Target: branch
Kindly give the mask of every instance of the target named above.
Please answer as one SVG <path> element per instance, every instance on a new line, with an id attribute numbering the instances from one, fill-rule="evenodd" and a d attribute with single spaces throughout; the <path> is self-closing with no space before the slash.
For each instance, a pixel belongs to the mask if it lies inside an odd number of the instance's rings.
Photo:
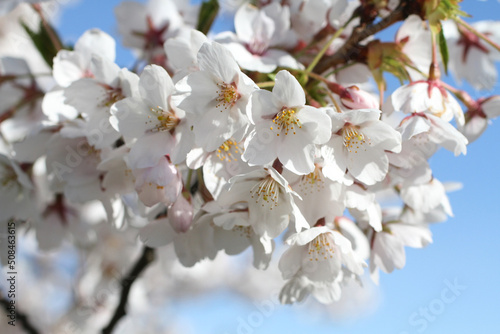
<path id="1" fill-rule="evenodd" d="M 398 7 L 382 20 L 375 24 L 366 26 L 362 23 L 354 29 L 352 34 L 342 47 L 334 54 L 321 60 L 313 71 L 318 74 L 325 72 L 329 68 L 344 63 L 346 63 L 353 58 L 353 55 L 358 54 L 360 51 L 359 43 L 365 39 L 381 31 L 395 23 L 403 20 L 411 14 L 417 11 L 409 6 L 409 2 L 403 0 Z"/>
<path id="2" fill-rule="evenodd" d="M 16 309 L 16 321 L 17 321 L 21 324 L 25 331 L 29 334 L 39 334 L 39 332 L 30 322 L 28 318 L 25 314 L 21 312 Z M 9 301 L 0 297 L 0 303 L 4 309 L 7 315 L 10 314 L 10 308 L 9 310 L 10 303 Z"/>
<path id="3" fill-rule="evenodd" d="M 111 334 L 114 328 L 118 322 L 122 317 L 126 315 L 126 310 L 125 310 L 129 295 L 132 285 L 138 277 L 143 271 L 155 258 L 155 249 L 145 246 L 142 254 L 135 264 L 130 273 L 125 277 L 121 280 L 122 289 L 120 301 L 116 309 L 114 314 L 109 323 L 102 331 L 103 334 Z"/>

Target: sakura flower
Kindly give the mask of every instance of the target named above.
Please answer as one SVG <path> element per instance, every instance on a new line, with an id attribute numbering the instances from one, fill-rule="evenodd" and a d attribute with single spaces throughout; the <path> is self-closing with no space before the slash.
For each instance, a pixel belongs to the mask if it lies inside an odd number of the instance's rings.
<path id="1" fill-rule="evenodd" d="M 333 180 L 342 180 L 347 170 L 353 177 L 367 185 L 372 185 L 384 179 L 389 167 L 389 161 L 385 151 L 397 152 L 401 151 L 401 135 L 387 124 L 379 120 L 380 110 L 362 109 L 332 114 L 332 139 L 322 147 L 321 152 L 325 161 L 323 169 L 325 176 Z"/>
<path id="2" fill-rule="evenodd" d="M 303 68 L 303 65 L 298 62 L 290 55 L 286 52 L 277 48 L 282 47 L 294 48 L 296 42 L 296 38 L 290 28 L 290 19 L 289 8 L 281 5 L 275 2 L 258 9 L 250 5 L 243 5 L 237 12 L 235 16 L 235 24 L 236 36 L 232 33 L 223 33 L 215 37 L 215 40 L 224 44 L 231 52 L 241 67 L 248 70 L 265 73 L 269 73 L 273 71 L 279 66 L 293 68 Z"/>
<path id="3" fill-rule="evenodd" d="M 112 146 L 117 139 L 121 136 L 110 124 L 109 120 L 110 112 L 110 107 L 116 102 L 126 97 L 139 95 L 137 86 L 139 81 L 136 75 L 126 69 L 121 69 L 114 63 L 107 59 L 93 54 L 89 68 L 93 74 L 93 78 L 83 78 L 74 82 L 64 90 L 64 103 L 73 106 L 85 118 L 88 129 L 88 136 L 89 143 L 99 149 Z M 47 103 L 43 106 L 47 109 L 52 107 Z"/>
<path id="4" fill-rule="evenodd" d="M 387 112 L 394 110 L 401 111 L 408 114 L 415 113 L 426 113 L 442 119 L 447 122 L 455 118 L 458 124 L 464 124 L 464 118 L 463 112 L 459 104 L 456 100 L 443 86 L 439 80 L 430 80 L 426 81 L 419 81 L 400 87 L 394 91 L 390 98 L 390 103 L 388 103 Z"/>
<path id="5" fill-rule="evenodd" d="M 140 240 L 150 247 L 159 247 L 173 242 L 176 254 L 179 260 L 183 266 L 189 267 L 193 266 L 202 260 L 207 258 L 213 260 L 216 256 L 219 250 L 214 241 L 215 228 L 210 224 L 212 215 L 203 215 L 200 213 L 195 219 L 189 230 L 183 233 L 178 233 L 172 228 L 168 218 L 160 218 L 155 220 L 143 228 L 140 233 Z"/>
<path id="6" fill-rule="evenodd" d="M 43 101 L 43 112 L 51 121 L 56 122 L 76 119 L 80 112 L 73 106 L 66 103 L 65 88 L 69 87 L 72 83 L 84 78 L 94 78 L 93 71 L 97 70 L 101 81 L 105 75 L 110 82 L 110 74 L 97 68 L 91 64 L 93 57 L 99 57 L 107 66 L 108 62 L 114 64 L 116 54 L 115 45 L 115 40 L 106 33 L 98 29 L 92 29 L 86 31 L 76 42 L 73 51 L 63 49 L 59 51 L 54 59 L 53 72 L 53 76 L 57 86 L 45 95 Z M 72 92 L 83 93 L 76 88 Z M 94 94 L 100 95 L 101 91 L 97 92 L 94 88 Z M 88 98 L 85 102 L 89 102 Z"/>
<path id="7" fill-rule="evenodd" d="M 169 65 L 174 69 L 175 73 L 173 79 L 175 83 L 190 73 L 200 70 L 199 69 L 197 58 L 198 52 L 203 44 L 208 41 L 207 37 L 199 31 L 194 29 L 192 29 L 176 37 L 167 40 L 164 45 L 164 49 L 169 61 Z"/>
<path id="8" fill-rule="evenodd" d="M 465 115 L 465 124 L 458 127 L 459 131 L 467 138 L 470 143 L 476 140 L 486 129 L 490 119 L 494 119 L 500 115 L 500 96 L 494 96 L 484 99 L 479 99 L 478 101 L 474 101 L 468 109 Z"/>
<path id="9" fill-rule="evenodd" d="M 341 216 L 345 209 L 345 185 L 331 180 L 323 176 L 321 160 L 315 163 L 315 170 L 309 174 L 298 176 L 292 173 L 283 173 L 290 182 L 292 187 L 302 199 L 296 202 L 298 207 L 306 219 L 311 224 L 315 224 L 319 219 L 323 218 L 330 222 L 334 220 L 336 216 Z"/>
<path id="10" fill-rule="evenodd" d="M 409 184 L 401 187 L 401 198 L 409 207 L 418 212 L 427 213 L 442 205 L 445 208 L 450 208 L 449 201 L 442 183 L 434 178 L 428 182 L 421 184 Z M 449 211 L 446 213 L 451 216 L 453 212 Z"/>
<path id="11" fill-rule="evenodd" d="M 185 232 L 189 229 L 193 221 L 193 212 L 194 210 L 190 200 L 191 200 L 190 195 L 185 193 L 181 193 L 171 207 L 169 207 L 169 211 L 168 215 L 170 223 L 176 232 L 180 233 Z"/>
<path id="12" fill-rule="evenodd" d="M 248 221 L 257 235 L 271 238 L 275 238 L 285 230 L 293 218 L 295 231 L 299 231 L 309 225 L 295 203 L 298 196 L 289 186 L 287 181 L 273 168 L 269 167 L 256 170 L 249 173 L 235 176 L 230 179 L 228 188 L 226 192 L 221 193 L 217 201 L 219 205 L 226 208 L 240 202 L 248 203 L 248 208 L 249 216 Z"/>
<path id="13" fill-rule="evenodd" d="M 299 0 L 294 0 L 289 2 L 291 15 L 292 28 L 298 35 L 300 39 L 307 43 L 320 31 L 330 25 L 334 27 L 340 27 L 345 23 L 342 16 L 345 12 L 349 13 L 348 4 L 347 0 L 309 0 L 305 1 Z"/>
<path id="14" fill-rule="evenodd" d="M 344 276 L 342 272 L 333 282 L 316 282 L 309 280 L 305 275 L 298 275 L 293 277 L 285 284 L 280 292 L 279 299 L 282 304 L 291 304 L 303 301 L 307 296 L 311 294 L 320 302 L 324 304 L 329 304 L 340 299 L 342 291 L 341 283 L 343 283 Z"/>
<path id="15" fill-rule="evenodd" d="M 30 180 L 26 174 L 16 162 L 4 155 L 0 154 L 0 208 L 0 221 L 8 220 L 14 217 L 22 219 L 27 218 L 26 214 L 29 210 L 26 210 L 30 201 L 30 191 L 34 188 Z"/>
<path id="16" fill-rule="evenodd" d="M 288 279 L 300 271 L 311 280 L 316 281 L 331 282 L 340 274 L 342 265 L 359 275 L 363 273 L 364 262 L 357 258 L 352 249 L 351 243 L 340 233 L 325 226 L 318 226 L 295 234 L 288 238 L 287 242 L 291 247 L 285 252 L 280 260 L 279 266 L 284 279 Z M 310 266 L 312 262 L 315 266 Z"/>
<path id="17" fill-rule="evenodd" d="M 174 164 L 182 162 L 193 143 L 190 127 L 185 117 L 185 113 L 171 104 L 171 95 L 175 92 L 173 83 L 167 72 L 159 66 L 152 65 L 145 68 L 139 79 L 139 96 L 132 96 L 118 102 L 112 106 L 110 122 L 114 128 L 122 134 L 126 142 L 131 148 L 128 158 L 129 165 L 132 169 L 152 167 L 157 165 L 160 160 L 167 154 Z"/>
<path id="18" fill-rule="evenodd" d="M 41 123 L 46 120 L 46 116 L 42 113 L 41 106 L 42 99 L 44 92 L 33 77 L 30 69 L 26 61 L 20 58 L 2 57 L 0 60 L 0 96 L 2 100 L 0 107 L 0 130 L 3 137 L 6 141 L 11 143 L 23 141 L 26 137 L 36 134 L 41 131 L 43 127 Z"/>
<path id="19" fill-rule="evenodd" d="M 466 154 L 468 141 L 455 127 L 439 118 L 429 114 L 419 113 L 415 113 L 404 119 L 398 129 L 401 133 L 403 140 L 403 149 L 398 157 L 390 153 L 391 162 L 401 167 L 418 165 L 432 156 L 440 146 L 441 146 L 457 155 L 462 154 Z M 424 159 L 418 158 L 420 154 Z"/>
<path id="20" fill-rule="evenodd" d="M 249 219 L 249 213 L 237 205 L 231 210 L 221 212 L 213 216 L 213 223 L 216 227 L 214 233 L 214 241 L 218 248 L 224 249 L 227 254 L 231 255 L 240 253 L 251 246 L 254 254 L 254 259 L 253 263 L 255 268 L 264 269 L 268 267 L 274 247 L 274 242 L 270 237 L 258 235 L 250 224 Z"/>
<path id="21" fill-rule="evenodd" d="M 431 33 L 426 22 L 421 19 L 418 15 L 410 15 L 399 29 L 396 35 L 396 43 L 402 45 L 402 50 L 408 57 L 416 68 L 421 72 L 427 74 L 431 63 L 431 59 L 430 55 L 432 54 L 431 41 Z M 425 78 L 419 72 L 414 70 L 415 69 L 407 68 L 408 72 L 413 80 L 421 80 Z"/>
<path id="22" fill-rule="evenodd" d="M 382 231 L 382 214 L 380 205 L 376 199 L 374 192 L 370 191 L 358 183 L 354 183 L 353 185 L 348 186 L 345 192 L 345 204 L 351 214 L 355 219 L 361 229 L 364 229 L 370 226 L 376 231 Z"/>
<path id="23" fill-rule="evenodd" d="M 443 27 L 449 50 L 450 58 L 449 66 L 457 81 L 466 80 L 476 89 L 484 89 L 491 90 L 497 81 L 498 75 L 494 62 L 500 60 L 500 52 L 474 34 L 465 28 L 458 28 L 455 23 L 445 21 Z M 471 24 L 476 30 L 485 35 L 497 43 L 500 43 L 500 26 L 499 22 L 493 21 L 482 21 Z"/>
<path id="24" fill-rule="evenodd" d="M 336 82 L 332 81 L 328 81 L 326 85 L 327 85 L 328 89 L 335 94 L 334 99 L 331 103 L 338 104 L 339 101 L 345 108 L 350 109 L 379 109 L 379 102 L 377 98 L 372 94 L 362 89 L 355 85 L 353 85 L 346 87 Z M 353 76 L 355 76 L 356 71 L 353 71 Z M 365 84 L 364 86 L 369 86 Z M 335 97 L 338 96 L 338 99 Z"/>
<path id="25" fill-rule="evenodd" d="M 159 159 L 157 165 L 144 168 L 133 169 L 132 172 L 135 178 L 135 187 L 140 199 L 146 206 L 150 207 L 158 203 L 162 203 L 168 206 L 175 202 L 179 195 L 182 189 L 182 182 L 179 174 L 175 166 L 170 163 L 166 157 L 164 157 Z"/>
<path id="26" fill-rule="evenodd" d="M 345 89 L 346 94 L 341 97 L 341 101 L 343 105 L 347 108 L 352 109 L 379 109 L 379 103 L 377 99 L 371 94 L 365 91 L 354 85 Z"/>
<path id="27" fill-rule="evenodd" d="M 248 111 L 250 120 L 256 126 L 249 135 L 245 144 L 245 151 L 242 158 L 251 165 L 266 165 L 278 158 L 285 168 L 297 174 L 310 174 L 314 169 L 315 145 L 327 143 L 331 135 L 331 122 L 325 110 L 305 105 L 305 96 L 299 82 L 287 71 L 280 71 L 276 76 L 275 86 L 272 91 L 260 90 L 253 93 L 250 106 Z"/>
<path id="28" fill-rule="evenodd" d="M 259 168 L 257 167 L 248 165 L 241 157 L 244 151 L 243 142 L 238 143 L 233 139 L 228 139 L 216 150 L 212 152 L 206 152 L 200 148 L 194 148 L 187 156 L 186 163 L 190 169 L 197 169 L 203 166 L 203 178 L 206 187 L 214 199 L 217 199 L 221 192 L 226 191 L 225 187 L 229 180 L 234 176 L 247 173 Z"/>
<path id="29" fill-rule="evenodd" d="M 196 145 L 208 152 L 214 151 L 227 140 L 233 137 L 239 141 L 244 134 L 248 125 L 248 121 L 245 111 L 250 95 L 257 87 L 249 77 L 242 73 L 231 53 L 220 44 L 214 42 L 203 44 L 198 54 L 198 63 L 200 71 L 192 73 L 177 83 L 176 88 L 179 92 L 174 101 L 179 108 L 186 111 L 192 122 Z"/>
<path id="30" fill-rule="evenodd" d="M 117 18 L 119 32 L 123 37 L 122 45 L 132 48 L 140 53 L 141 58 L 160 64 L 164 62 L 165 58 L 163 50 L 163 45 L 167 39 L 178 35 L 180 30 L 187 27 L 183 17 L 176 2 L 171 0 L 150 0 L 145 4 L 128 1 L 120 3 L 115 9 L 115 14 Z M 188 10 L 189 13 L 196 16 L 196 11 Z M 184 3 L 185 7 L 192 8 Z"/>
<path id="31" fill-rule="evenodd" d="M 76 42 L 73 51 L 65 50 L 60 50 L 54 60 L 54 65 L 53 72 L 54 78 L 59 86 L 63 87 L 67 87 L 73 82 L 79 79 L 94 76 L 90 68 L 90 64 L 93 54 L 100 56 L 114 62 L 116 54 L 115 47 L 115 41 L 110 35 L 98 29 L 92 29 L 85 32 Z"/>
<path id="32" fill-rule="evenodd" d="M 401 269 L 405 266 L 406 260 L 404 248 L 406 246 L 414 248 L 422 248 L 432 242 L 432 236 L 427 224 L 410 224 L 391 220 L 392 222 L 384 223 L 382 232 L 374 232 L 372 236 L 372 248 L 370 258 L 370 276 L 376 284 L 379 280 L 379 269 L 387 273 L 391 273 L 395 269 Z M 385 219 L 389 221 L 390 217 Z"/>
<path id="33" fill-rule="evenodd" d="M 88 143 L 83 131 L 76 126 L 67 126 L 64 130 L 52 136 L 47 146 L 47 153 L 46 166 L 50 181 L 51 189 L 55 192 L 64 193 L 66 199 L 74 203 L 82 203 L 99 198 L 102 193 L 100 182 L 103 172 L 96 169 L 101 160 L 102 150 L 97 149 Z"/>
<path id="34" fill-rule="evenodd" d="M 365 263 L 353 250 L 350 241 L 340 233 L 325 226 L 319 226 L 294 234 L 286 240 L 290 247 L 282 256 L 279 263 L 279 268 L 284 279 L 288 280 L 301 279 L 305 278 L 314 284 L 320 284 L 330 289 L 335 288 L 330 285 L 342 278 L 344 268 L 356 275 L 360 275 L 364 272 Z M 333 300 L 338 299 L 339 295 L 337 292 L 336 296 Z"/>
<path id="35" fill-rule="evenodd" d="M 92 238 L 92 227 L 84 219 L 77 208 L 70 205 L 64 198 L 63 194 L 57 194 L 51 202 L 47 204 L 40 216 L 35 219 L 34 226 L 38 246 L 41 250 L 48 251 L 60 248 L 65 239 L 75 238 L 80 244 L 89 244 Z M 90 205 L 85 208 L 95 210 L 95 206 Z"/>

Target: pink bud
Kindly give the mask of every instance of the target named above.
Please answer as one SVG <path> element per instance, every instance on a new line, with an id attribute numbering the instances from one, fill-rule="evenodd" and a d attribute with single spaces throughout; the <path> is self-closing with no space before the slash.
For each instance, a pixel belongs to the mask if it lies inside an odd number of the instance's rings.
<path id="1" fill-rule="evenodd" d="M 172 227 L 175 231 L 179 233 L 183 233 L 187 231 L 190 227 L 192 223 L 193 215 L 193 208 L 191 203 L 185 197 L 183 192 L 177 199 L 168 211 L 168 215 L 169 221 Z"/>
<path id="2" fill-rule="evenodd" d="M 376 98 L 367 92 L 361 90 L 356 86 L 351 86 L 346 88 L 344 94 L 341 95 L 341 101 L 344 106 L 350 109 L 379 109 L 379 104 Z"/>

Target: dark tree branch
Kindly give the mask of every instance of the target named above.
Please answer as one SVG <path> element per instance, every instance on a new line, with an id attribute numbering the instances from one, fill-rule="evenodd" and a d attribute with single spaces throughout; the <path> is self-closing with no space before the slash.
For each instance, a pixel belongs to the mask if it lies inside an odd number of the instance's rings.
<path id="1" fill-rule="evenodd" d="M 368 25 L 362 23 L 354 29 L 350 37 L 340 49 L 334 54 L 328 57 L 323 58 L 314 69 L 315 73 L 320 74 L 332 67 L 337 65 L 346 63 L 356 58 L 362 48 L 359 43 L 365 39 L 381 31 L 395 23 L 405 19 L 410 15 L 420 12 L 417 7 L 413 6 L 416 1 L 406 1 L 402 0 L 399 6 L 386 17 L 377 23 Z"/>
<path id="2" fill-rule="evenodd" d="M 111 334 L 114 328 L 121 318 L 126 315 L 126 307 L 130 290 L 132 286 L 135 281 L 144 270 L 155 258 L 155 249 L 145 246 L 142 254 L 135 264 L 131 271 L 127 276 L 123 278 L 121 282 L 122 290 L 119 303 L 109 323 L 102 331 L 103 334 Z"/>
<path id="3" fill-rule="evenodd" d="M 39 334 L 39 332 L 30 322 L 27 316 L 16 308 L 16 322 L 19 322 L 27 333 L 30 334 Z M 4 309 L 8 316 L 10 313 L 10 308 L 9 310 L 10 305 L 11 305 L 9 301 L 5 299 L 0 297 L 0 303 Z"/>

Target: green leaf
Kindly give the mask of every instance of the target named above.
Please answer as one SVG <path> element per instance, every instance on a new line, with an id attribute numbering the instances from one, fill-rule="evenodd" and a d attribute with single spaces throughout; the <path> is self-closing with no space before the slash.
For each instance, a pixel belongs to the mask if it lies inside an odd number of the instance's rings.
<path id="1" fill-rule="evenodd" d="M 51 39 L 50 34 L 45 27 L 41 21 L 38 32 L 31 30 L 24 22 L 20 22 L 26 32 L 33 42 L 35 46 L 47 64 L 52 68 L 53 64 L 53 59 L 57 54 L 58 50 Z"/>
<path id="2" fill-rule="evenodd" d="M 202 3 L 199 14 L 198 18 L 198 22 L 197 29 L 205 34 L 207 34 L 211 27 L 218 13 L 219 9 L 219 5 L 218 0 L 209 0 Z"/>
<path id="3" fill-rule="evenodd" d="M 443 63 L 446 76 L 447 74 L 448 76 L 448 71 L 449 53 L 446 40 L 443 31 L 442 26 L 439 32 L 438 39 L 438 40 L 441 56 Z"/>
<path id="4" fill-rule="evenodd" d="M 274 73 L 268 73 L 267 76 L 271 81 L 275 81 L 276 77 L 276 74 Z"/>

